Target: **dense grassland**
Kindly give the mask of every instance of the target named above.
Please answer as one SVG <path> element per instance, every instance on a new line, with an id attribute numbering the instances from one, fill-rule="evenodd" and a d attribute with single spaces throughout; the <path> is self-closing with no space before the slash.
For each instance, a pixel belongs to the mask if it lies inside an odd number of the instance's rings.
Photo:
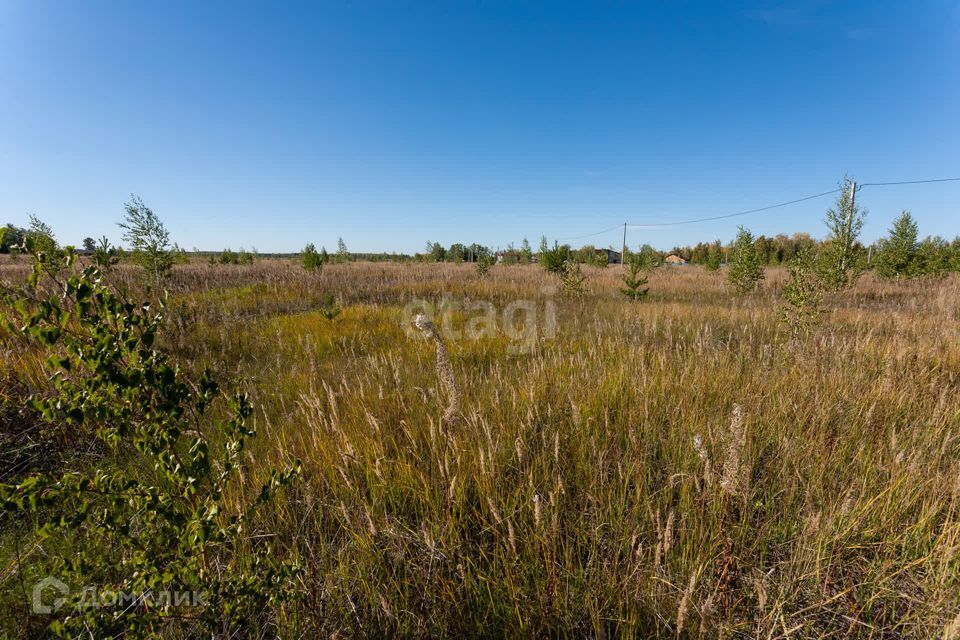
<path id="1" fill-rule="evenodd" d="M 264 260 L 250 266 L 179 265 L 167 285 L 173 297 L 163 344 L 189 372 L 209 368 L 252 393 L 257 438 L 250 442 L 244 474 L 252 487 L 271 469 L 301 458 L 303 477 L 259 520 L 256 534 L 305 567 L 297 588 L 302 597 L 263 615 L 279 637 L 492 636 L 605 636 L 925 638 L 960 635 L 960 279 L 882 282 L 868 274 L 851 290 L 828 299 L 825 322 L 811 339 L 790 342 L 776 319 L 785 273 L 771 269 L 760 293 L 734 298 L 720 275 L 696 267 L 660 268 L 650 276 L 650 298 L 633 304 L 618 294 L 620 268 L 585 268 L 589 291 L 581 299 L 563 299 L 552 276 L 536 266 L 496 266 L 481 280 L 470 265 L 335 263 L 314 274 L 288 262 Z M 31 627 L 23 584 L 41 574 L 45 555 L 65 552 L 33 542 L 30 522 L 1 521 L 0 581 L 7 633 L 26 634 Z M 461 401 L 461 420 L 440 424 L 447 400 L 436 376 L 434 346 L 411 327 L 415 299 L 433 304 L 436 324 L 458 330 L 446 338 Z M 12 404 L 23 389 L 42 388 L 44 375 L 36 355 L 9 339 L 2 342 L 8 448 L 14 437 Z M 535 308 L 537 335 L 513 341 L 500 312 L 519 299 Z M 0 263 L 0 277 L 13 282 L 25 278 L 26 264 Z M 334 294 L 343 313 L 329 321 L 320 311 L 325 294 Z M 476 330 L 485 308 L 476 303 L 492 303 L 498 330 Z M 39 463 L 23 456 L 10 458 L 10 474 Z M 121 264 L 113 276 L 136 287 L 134 270 Z M 82 455 L 104 455 L 92 444 Z"/>

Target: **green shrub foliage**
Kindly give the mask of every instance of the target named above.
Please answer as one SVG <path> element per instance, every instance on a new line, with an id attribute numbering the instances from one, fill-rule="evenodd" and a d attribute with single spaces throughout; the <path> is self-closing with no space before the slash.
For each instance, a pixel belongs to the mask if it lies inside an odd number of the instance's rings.
<path id="1" fill-rule="evenodd" d="M 764 277 L 764 271 L 754 243 L 754 238 L 750 231 L 740 226 L 733 247 L 730 265 L 727 275 L 727 279 L 737 294 L 744 295 L 757 289 Z"/>
<path id="2" fill-rule="evenodd" d="M 283 471 L 271 471 L 266 483 L 249 493 L 238 488 L 246 442 L 255 434 L 247 422 L 253 407 L 244 392 L 224 394 L 208 372 L 191 381 L 156 344 L 164 321 L 165 302 L 136 304 L 108 283 L 96 265 L 80 269 L 71 250 L 66 253 L 64 271 L 49 275 L 39 258 L 27 285 L 2 290 L 3 313 L 7 329 L 27 342 L 28 347 L 48 353 L 49 388 L 35 393 L 28 402 L 49 424 L 98 441 L 106 455 L 49 471 L 32 473 L 0 486 L 0 513 L 25 527 L 21 535 L 38 537 L 47 560 L 43 570 L 72 587 L 65 601 L 51 618 L 50 633 L 71 637 L 156 637 L 187 625 L 187 633 L 208 637 L 268 624 L 262 617 L 266 607 L 291 597 L 290 587 L 299 569 L 280 558 L 267 536 L 256 535 L 254 515 L 270 503 L 279 487 L 291 483 L 299 472 L 299 460 Z M 93 606 L 84 585 L 96 585 L 97 592 L 119 594 L 109 605 Z M 161 595 L 192 593 L 190 598 Z"/>

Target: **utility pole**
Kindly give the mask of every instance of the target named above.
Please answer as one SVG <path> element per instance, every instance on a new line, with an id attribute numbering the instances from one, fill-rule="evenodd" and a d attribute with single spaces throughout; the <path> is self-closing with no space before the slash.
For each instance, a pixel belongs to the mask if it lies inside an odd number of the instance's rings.
<path id="1" fill-rule="evenodd" d="M 625 269 L 626 265 L 626 238 L 627 222 L 624 223 L 623 240 L 621 258 L 621 263 Z"/>

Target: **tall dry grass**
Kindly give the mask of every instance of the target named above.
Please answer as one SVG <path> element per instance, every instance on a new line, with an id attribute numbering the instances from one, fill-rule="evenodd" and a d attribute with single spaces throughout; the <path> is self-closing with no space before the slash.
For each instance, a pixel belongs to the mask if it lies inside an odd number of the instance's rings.
<path id="1" fill-rule="evenodd" d="M 863 637 L 942 637 L 955 631 L 960 610 L 960 414 L 959 279 L 893 284 L 864 277 L 851 292 L 826 301 L 830 311 L 820 331 L 806 343 L 787 345 L 775 315 L 784 273 L 770 272 L 761 292 L 744 300 L 731 297 L 721 277 L 693 267 L 657 270 L 650 278 L 651 299 L 639 305 L 620 299 L 617 267 L 587 270 L 589 294 L 573 302 L 556 297 L 558 332 L 518 354 L 502 334 L 447 341 L 446 348 L 460 395 L 460 421 L 442 429 L 447 392 L 437 384 L 434 343 L 411 336 L 404 306 L 417 296 L 439 303 L 486 300 L 502 306 L 516 299 L 546 300 L 557 283 L 538 267 L 496 267 L 482 280 L 469 265 L 348 264 L 327 266 L 318 277 L 283 261 L 262 261 L 251 267 L 192 265 L 174 271 L 172 325 L 166 343 L 187 367 L 210 367 L 249 386 L 257 403 L 258 438 L 249 454 L 248 480 L 297 456 L 304 461 L 304 482 L 260 524 L 307 567 L 300 602 L 273 613 L 282 635 L 429 636 L 504 636 Z M 325 293 L 335 293 L 345 311 L 332 323 L 317 311 Z M 138 287 L 134 271 L 119 270 L 132 287 Z"/>

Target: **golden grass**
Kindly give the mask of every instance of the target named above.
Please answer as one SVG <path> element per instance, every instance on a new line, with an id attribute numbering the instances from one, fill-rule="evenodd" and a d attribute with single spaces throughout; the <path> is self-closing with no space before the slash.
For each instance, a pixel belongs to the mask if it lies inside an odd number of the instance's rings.
<path id="1" fill-rule="evenodd" d="M 262 261 L 251 267 L 190 265 L 174 270 L 174 302 L 167 344 L 188 368 L 211 367 L 227 378 L 245 381 L 257 403 L 258 436 L 250 452 L 249 480 L 298 456 L 304 463 L 304 480 L 263 522 L 307 568 L 302 602 L 275 613 L 282 635 L 436 636 L 673 635 L 688 637 L 940 637 L 957 625 L 960 608 L 960 377 L 960 279 L 895 284 L 864 277 L 852 291 L 827 300 L 830 311 L 821 330 L 805 344 L 785 344 L 775 316 L 784 273 L 770 270 L 762 291 L 747 299 L 732 299 L 720 277 L 695 267 L 658 269 L 650 278 L 651 298 L 636 305 L 617 295 L 619 268 L 585 269 L 590 292 L 579 302 L 552 298 L 556 282 L 538 267 L 496 267 L 482 280 L 469 265 L 345 264 L 312 276 L 286 261 Z M 518 353 L 502 334 L 446 341 L 460 395 L 460 421 L 440 427 L 447 399 L 434 370 L 434 345 L 411 330 L 403 308 L 415 297 L 450 304 L 486 299 L 499 309 L 517 298 L 556 303 L 557 333 Z M 317 312 L 326 293 L 334 294 L 345 311 L 331 323 Z M 462 307 L 452 315 L 461 327 L 470 317 Z M 135 274 L 123 266 L 118 276 L 134 285 Z M 22 268 L 3 265 L 2 278 Z"/>

